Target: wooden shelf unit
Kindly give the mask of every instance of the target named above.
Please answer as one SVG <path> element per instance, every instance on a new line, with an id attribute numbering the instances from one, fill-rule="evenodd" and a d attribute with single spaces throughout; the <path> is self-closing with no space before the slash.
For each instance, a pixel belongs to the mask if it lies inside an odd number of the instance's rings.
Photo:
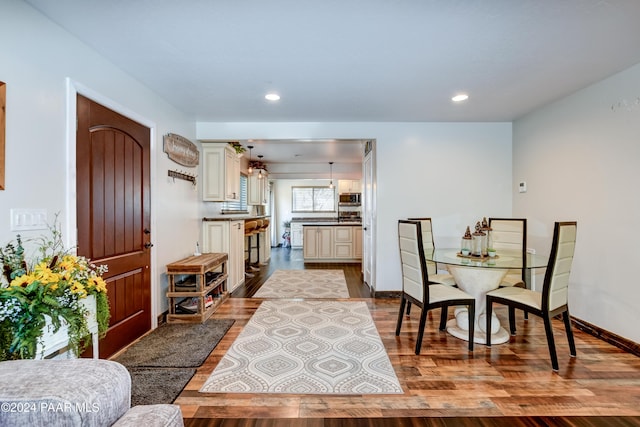
<path id="1" fill-rule="evenodd" d="M 169 285 L 167 295 L 169 302 L 169 313 L 167 317 L 167 323 L 190 322 L 205 322 L 228 296 L 227 284 L 228 276 L 228 255 L 224 253 L 206 253 L 198 256 L 192 256 L 166 265 Z M 185 283 L 176 281 L 176 276 L 192 276 L 195 283 L 194 290 L 180 290 L 180 284 Z M 180 303 L 197 297 L 197 306 L 193 313 L 180 312 Z M 207 295 L 213 295 L 213 303 L 209 307 L 205 307 Z M 218 273 L 213 277 L 207 283 L 207 273 Z"/>

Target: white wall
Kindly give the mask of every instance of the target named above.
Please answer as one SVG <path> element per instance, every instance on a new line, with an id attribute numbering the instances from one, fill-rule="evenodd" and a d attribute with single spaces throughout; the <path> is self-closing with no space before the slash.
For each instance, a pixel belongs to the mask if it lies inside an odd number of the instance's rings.
<path id="1" fill-rule="evenodd" d="M 253 139 L 340 138 L 375 139 L 377 152 L 377 243 L 375 249 L 377 253 L 376 291 L 401 290 L 399 257 L 397 247 L 397 220 L 410 216 L 429 216 L 433 218 L 436 244 L 442 246 L 458 246 L 467 225 L 472 225 L 483 216 L 510 216 L 512 207 L 511 136 L 511 123 L 197 123 L 197 139 Z"/>
<path id="2" fill-rule="evenodd" d="M 514 123 L 514 179 L 527 181 L 528 193 L 514 194 L 514 215 L 529 217 L 529 240 L 533 246 L 548 252 L 554 220 L 578 220 L 578 233 L 576 251 L 570 281 L 570 308 L 572 315 L 636 342 L 640 342 L 640 330 L 636 327 L 640 322 L 637 252 L 640 217 L 640 193 L 637 186 L 640 180 L 640 64 L 522 118 Z"/>
<path id="3" fill-rule="evenodd" d="M 67 151 L 67 79 L 73 82 L 72 86 L 86 88 L 123 110 L 153 125 L 152 156 L 152 240 L 155 245 L 152 254 L 153 265 L 152 284 L 154 316 L 166 309 L 166 289 L 165 264 L 191 254 L 198 238 L 200 225 L 199 198 L 189 182 L 169 180 L 167 176 L 167 169 L 189 170 L 170 161 L 162 150 L 162 135 L 173 132 L 194 140 L 195 123 L 137 81 L 124 73 L 21 0 L 3 0 L 0 30 L 0 56 L 2 60 L 0 79 L 7 84 L 6 145 L 6 191 L 0 191 L 0 243 L 2 247 L 17 234 L 10 230 L 10 208 L 42 208 L 47 210 L 49 221 L 53 220 L 55 213 L 60 212 L 63 233 L 68 239 L 75 231 L 75 214 L 69 211 L 67 197 L 74 197 L 67 187 L 72 178 Z M 21 233 L 26 237 L 43 234 L 39 231 Z"/>

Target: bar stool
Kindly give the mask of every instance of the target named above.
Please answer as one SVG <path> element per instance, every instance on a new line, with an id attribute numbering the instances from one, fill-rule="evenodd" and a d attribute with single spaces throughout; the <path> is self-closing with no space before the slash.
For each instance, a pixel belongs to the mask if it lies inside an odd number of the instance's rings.
<path id="1" fill-rule="evenodd" d="M 262 219 L 257 219 L 255 220 L 257 224 L 255 230 L 254 228 L 253 234 L 256 235 L 256 259 L 257 257 L 255 264 L 259 265 L 260 261 L 260 235 L 262 227 L 263 221 Z M 249 267 L 254 271 L 256 271 L 260 269 L 256 267 L 251 265 L 251 262 L 249 262 Z M 251 245 L 249 245 L 250 247 L 250 251 L 252 250 Z"/>
<path id="2" fill-rule="evenodd" d="M 248 239 L 248 257 L 246 266 L 245 271 L 245 275 L 248 277 L 254 277 L 254 274 L 248 271 L 251 265 L 251 238 L 255 233 L 257 226 L 257 221 L 253 220 L 245 220 L 244 237 Z"/>

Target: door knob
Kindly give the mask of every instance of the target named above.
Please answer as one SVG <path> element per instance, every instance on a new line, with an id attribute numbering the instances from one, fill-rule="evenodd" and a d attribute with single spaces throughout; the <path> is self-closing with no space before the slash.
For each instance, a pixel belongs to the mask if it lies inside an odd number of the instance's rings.
<path id="1" fill-rule="evenodd" d="M 145 233 L 143 234 L 147 234 L 147 235 L 151 233 L 149 229 L 148 228 L 144 228 L 143 232 Z"/>
<path id="2" fill-rule="evenodd" d="M 146 242 L 144 245 L 145 249 L 148 249 L 154 246 L 153 245 L 151 242 Z"/>

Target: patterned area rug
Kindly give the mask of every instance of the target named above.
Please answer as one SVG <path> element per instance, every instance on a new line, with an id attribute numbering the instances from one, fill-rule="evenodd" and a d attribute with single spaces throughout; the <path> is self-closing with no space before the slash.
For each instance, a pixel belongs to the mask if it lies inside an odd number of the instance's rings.
<path id="1" fill-rule="evenodd" d="M 267 301 L 263 302 L 202 387 L 199 392 L 216 393 L 356 394 L 399 394 L 403 393 L 365 302 L 359 301 Z"/>
<path id="2" fill-rule="evenodd" d="M 327 298 L 331 299 L 340 298 L 349 298 L 349 295 L 343 270 L 276 270 L 254 295 L 255 298 Z"/>

